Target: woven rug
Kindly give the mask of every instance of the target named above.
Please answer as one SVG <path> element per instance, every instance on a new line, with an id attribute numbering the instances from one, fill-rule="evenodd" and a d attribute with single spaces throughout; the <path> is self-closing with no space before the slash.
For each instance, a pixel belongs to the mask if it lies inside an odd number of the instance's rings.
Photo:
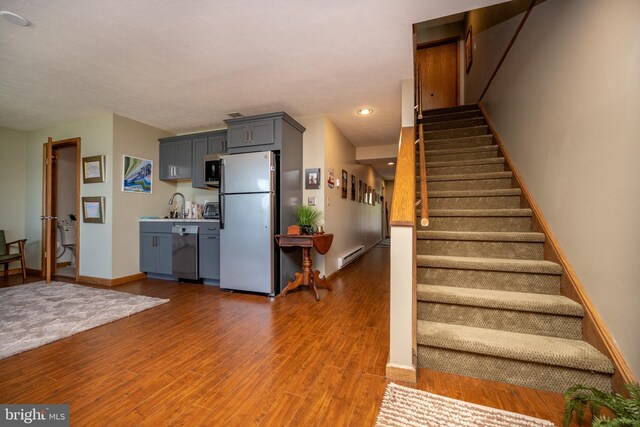
<path id="1" fill-rule="evenodd" d="M 165 303 L 170 300 L 137 295 L 110 290 L 106 290 L 60 282 L 53 282 L 47 285 L 44 281 L 0 289 L 0 359 L 43 345 Z"/>
<path id="2" fill-rule="evenodd" d="M 506 411 L 478 405 L 409 388 L 390 383 L 386 389 L 379 413 L 376 425 L 380 427 L 384 426 L 449 427 L 455 426 L 470 427 L 554 427 L 554 424 L 548 421 Z"/>

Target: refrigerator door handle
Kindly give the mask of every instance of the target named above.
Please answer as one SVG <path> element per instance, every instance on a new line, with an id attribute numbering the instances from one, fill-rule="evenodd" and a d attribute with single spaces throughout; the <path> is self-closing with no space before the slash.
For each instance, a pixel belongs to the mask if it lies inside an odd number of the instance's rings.
<path id="1" fill-rule="evenodd" d="M 221 230 L 224 229 L 225 208 L 224 199 L 224 194 L 221 192 L 219 192 L 219 225 Z"/>

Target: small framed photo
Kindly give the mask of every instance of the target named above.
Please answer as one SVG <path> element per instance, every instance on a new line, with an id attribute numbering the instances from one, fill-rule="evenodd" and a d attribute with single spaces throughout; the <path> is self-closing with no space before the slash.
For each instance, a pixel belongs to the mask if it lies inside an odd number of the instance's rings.
<path id="1" fill-rule="evenodd" d="M 152 194 L 153 170 L 153 163 L 152 161 L 131 156 L 123 155 L 123 167 L 122 190 L 124 192 L 130 192 L 148 194 Z"/>
<path id="2" fill-rule="evenodd" d="M 320 189 L 321 172 L 321 168 L 316 168 L 312 169 L 305 169 L 305 189 Z"/>
<path id="3" fill-rule="evenodd" d="M 353 175 L 351 175 L 351 200 L 355 201 L 356 199 L 356 177 Z"/>
<path id="4" fill-rule="evenodd" d="M 342 182 L 341 197 L 345 199 L 347 198 L 348 192 L 348 186 L 347 188 L 348 182 L 348 173 L 346 170 L 342 170 Z"/>
<path id="5" fill-rule="evenodd" d="M 105 223 L 105 197 L 101 196 L 99 197 L 82 197 L 83 223 Z"/>
<path id="6" fill-rule="evenodd" d="M 83 183 L 94 183 L 105 182 L 105 155 L 99 155 L 97 156 L 83 157 L 82 161 L 83 163 Z"/>

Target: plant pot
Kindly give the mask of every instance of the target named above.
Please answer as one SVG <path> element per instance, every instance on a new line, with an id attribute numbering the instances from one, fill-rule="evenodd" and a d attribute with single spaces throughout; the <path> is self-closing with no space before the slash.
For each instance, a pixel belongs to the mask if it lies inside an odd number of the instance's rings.
<path id="1" fill-rule="evenodd" d="M 301 226 L 301 233 L 306 235 L 310 235 L 315 234 L 315 227 L 313 226 Z"/>

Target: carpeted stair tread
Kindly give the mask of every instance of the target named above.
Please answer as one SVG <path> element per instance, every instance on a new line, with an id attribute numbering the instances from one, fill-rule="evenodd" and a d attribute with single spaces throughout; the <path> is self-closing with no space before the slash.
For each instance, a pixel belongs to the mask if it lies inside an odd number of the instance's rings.
<path id="1" fill-rule="evenodd" d="M 527 208 L 520 208 L 518 209 L 434 209 L 429 211 L 429 216 L 432 217 L 530 217 L 532 214 L 532 210 Z"/>
<path id="2" fill-rule="evenodd" d="M 541 274 L 558 275 L 562 274 L 562 267 L 558 264 L 553 262 L 542 260 L 528 260 L 493 258 L 465 257 L 454 256 L 416 255 L 416 262 L 418 267 L 444 268 L 451 269 L 493 271 Z"/>
<path id="3" fill-rule="evenodd" d="M 527 362 L 551 365 L 602 373 L 613 374 L 613 367 L 611 363 L 606 357 L 584 341 L 511 332 L 418 320 L 417 335 L 419 345 L 443 348 L 464 352 L 488 355 Z"/>
<path id="4" fill-rule="evenodd" d="M 486 124 L 486 123 L 483 117 L 476 117 L 472 118 L 460 119 L 425 124 L 424 130 L 428 131 L 435 130 L 439 130 L 469 127 L 482 125 Z"/>
<path id="5" fill-rule="evenodd" d="M 437 150 L 447 149 L 464 148 L 492 145 L 493 141 L 493 135 L 473 135 L 475 136 L 470 136 L 442 139 L 434 139 L 426 141 L 425 147 L 426 153 Z"/>
<path id="6" fill-rule="evenodd" d="M 424 139 L 427 144 L 431 143 L 431 141 L 435 141 L 439 140 L 457 138 L 463 138 L 468 136 L 472 136 L 487 135 L 489 130 L 489 126 L 485 125 L 479 126 L 474 126 L 463 128 L 446 129 L 440 130 L 428 131 L 424 132 Z"/>
<path id="7" fill-rule="evenodd" d="M 504 163 L 505 160 L 504 157 L 494 157 L 492 158 L 487 158 L 464 160 L 443 161 L 433 162 L 426 162 L 427 171 L 430 168 L 447 167 L 466 166 L 470 166 L 490 164 Z"/>
<path id="8" fill-rule="evenodd" d="M 417 296 L 419 301 L 470 306 L 522 311 L 570 316 L 584 316 L 583 307 L 578 303 L 564 296 L 530 293 L 453 287 L 421 284 L 417 284 Z"/>
<path id="9" fill-rule="evenodd" d="M 477 241 L 510 242 L 539 242 L 543 243 L 545 240 L 545 234 L 536 232 L 481 232 L 459 231 L 417 231 L 417 239 L 442 240 Z"/>
<path id="10" fill-rule="evenodd" d="M 451 149 L 435 150 L 430 150 L 424 154 L 428 157 L 447 154 L 458 154 L 473 153 L 493 151 L 498 151 L 498 145 L 487 145 L 485 146 L 476 147 L 460 148 Z M 427 162 L 427 167 L 429 167 L 429 162 Z"/>
<path id="11" fill-rule="evenodd" d="M 473 180 L 498 179 L 502 179 L 511 178 L 513 174 L 509 171 L 504 172 L 497 172 L 475 173 L 459 174 L 437 175 L 427 176 L 427 182 L 450 181 Z"/>
<path id="12" fill-rule="evenodd" d="M 431 117 L 444 114 L 450 113 L 454 113 L 466 111 L 479 111 L 478 104 L 465 104 L 451 107 L 445 107 L 425 110 L 424 109 L 422 113 L 423 117 Z"/>
<path id="13" fill-rule="evenodd" d="M 440 114 L 424 115 L 422 119 L 419 122 L 427 125 L 433 123 L 461 119 L 479 117 L 483 117 L 481 111 L 478 109 L 474 109 L 472 110 L 452 112 L 444 112 Z"/>
<path id="14" fill-rule="evenodd" d="M 500 189 L 478 190 L 456 190 L 432 191 L 428 192 L 428 198 L 452 198 L 475 197 L 487 197 L 510 196 L 521 196 L 521 189 L 517 188 L 511 188 L 509 189 Z"/>

